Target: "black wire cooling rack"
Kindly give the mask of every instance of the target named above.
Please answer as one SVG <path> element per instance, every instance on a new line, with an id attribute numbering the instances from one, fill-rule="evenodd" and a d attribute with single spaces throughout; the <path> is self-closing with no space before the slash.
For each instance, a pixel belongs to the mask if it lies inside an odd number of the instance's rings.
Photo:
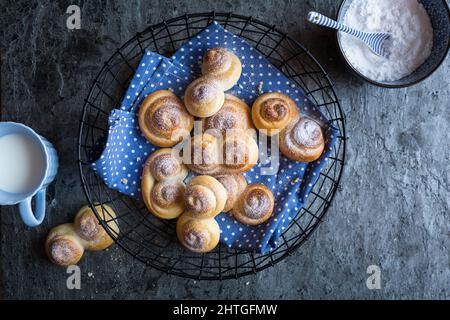
<path id="1" fill-rule="evenodd" d="M 188 14 L 153 25 L 141 32 L 121 46 L 106 62 L 94 80 L 84 105 L 81 120 L 78 145 L 80 174 L 85 194 L 90 205 L 100 204 L 102 209 L 94 210 L 102 225 L 117 244 L 143 263 L 166 273 L 188 278 L 214 280 L 230 279 L 256 273 L 284 259 L 306 241 L 322 220 L 328 209 L 338 188 L 344 164 L 345 152 L 345 119 L 329 77 L 317 60 L 299 43 L 273 26 L 249 17 L 228 13 L 208 13 Z M 292 81 L 303 89 L 308 96 L 341 132 L 327 166 L 322 172 L 309 197 L 309 202 L 299 211 L 297 216 L 281 237 L 278 248 L 267 254 L 260 254 L 229 248 L 220 244 L 213 252 L 205 254 L 196 254 L 183 249 L 177 242 L 175 231 L 175 222 L 158 219 L 149 213 L 144 204 L 134 199 L 107 188 L 89 167 L 93 152 L 100 145 L 105 143 L 108 130 L 108 115 L 112 109 L 118 107 L 145 49 L 169 56 L 187 40 L 210 24 L 214 19 L 230 31 L 245 39 L 265 56 Z M 112 219 L 105 204 L 111 207 L 117 214 L 116 219 L 120 228 L 120 235 L 106 225 Z"/>

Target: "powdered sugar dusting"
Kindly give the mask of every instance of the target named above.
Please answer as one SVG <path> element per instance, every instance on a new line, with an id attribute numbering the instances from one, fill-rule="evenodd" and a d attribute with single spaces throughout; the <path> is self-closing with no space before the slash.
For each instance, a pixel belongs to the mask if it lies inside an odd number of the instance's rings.
<path id="1" fill-rule="evenodd" d="M 99 223 L 95 216 L 91 214 L 83 214 L 79 219 L 79 234 L 83 239 L 88 240 L 93 240 L 99 238 L 102 228 Z"/>
<path id="2" fill-rule="evenodd" d="M 270 198 L 263 190 L 255 189 L 249 192 L 246 198 L 244 205 L 244 209 L 246 216 L 252 219 L 259 219 L 265 215 L 266 215 L 270 207 Z"/>
<path id="3" fill-rule="evenodd" d="M 219 130 L 223 134 L 225 134 L 227 130 L 237 128 L 239 123 L 238 115 L 227 108 L 222 108 L 220 111 L 207 120 L 207 124 L 205 130 L 210 129 L 215 129 Z"/>
<path id="4" fill-rule="evenodd" d="M 313 147 L 320 143 L 322 134 L 320 126 L 314 121 L 306 118 L 301 118 L 298 122 L 294 127 L 292 131 L 292 135 L 295 142 L 299 145 L 307 147 Z"/>
<path id="5" fill-rule="evenodd" d="M 212 195 L 212 193 L 206 191 L 205 187 L 195 185 L 193 186 L 189 186 L 186 190 L 185 203 L 187 209 L 195 213 L 204 214 L 214 210 L 216 204 L 215 199 Z"/>
<path id="6" fill-rule="evenodd" d="M 228 50 L 224 48 L 212 48 L 207 51 L 204 57 L 203 62 L 205 71 L 209 72 L 216 73 L 223 70 L 227 70 L 230 66 L 231 62 L 229 55 Z"/>
<path id="7" fill-rule="evenodd" d="M 201 230 L 190 223 L 186 226 L 186 230 L 184 234 L 184 240 L 186 244 L 189 248 L 197 249 L 201 249 L 205 247 L 209 242 L 210 238 L 207 230 Z"/>
<path id="8" fill-rule="evenodd" d="M 77 254 L 78 250 L 73 242 L 67 239 L 59 238 L 50 244 L 50 254 L 52 259 L 56 262 L 60 264 L 65 265 L 71 264 L 72 261 Z"/>
<path id="9" fill-rule="evenodd" d="M 218 92 L 222 92 L 215 81 L 205 77 L 203 77 L 196 80 L 192 85 L 192 92 L 191 90 L 192 99 L 201 103 L 205 103 L 208 101 L 213 101 L 216 97 Z"/>
<path id="10" fill-rule="evenodd" d="M 152 127 L 159 131 L 170 134 L 170 132 L 174 130 L 179 126 L 181 122 L 181 118 L 180 116 L 182 111 L 179 106 L 169 102 L 163 102 L 162 106 L 155 111 L 151 119 L 147 124 L 150 127 Z"/>
<path id="11" fill-rule="evenodd" d="M 168 178 L 173 175 L 178 171 L 180 164 L 178 160 L 171 154 L 162 154 L 154 158 L 151 164 L 151 171 L 153 176 L 159 180 L 166 178 Z"/>
<path id="12" fill-rule="evenodd" d="M 373 53 L 364 43 L 348 34 L 340 33 L 344 54 L 353 66 L 364 75 L 371 79 L 379 81 L 395 81 L 411 74 L 430 56 L 433 45 L 433 31 L 430 19 L 424 7 L 416 0 L 353 0 L 345 16 L 344 23 L 350 27 L 367 32 L 388 32 L 391 36 L 391 44 L 389 48 L 390 54 L 389 58 L 381 57 Z"/>
<path id="13" fill-rule="evenodd" d="M 158 205 L 162 207 L 168 207 L 176 203 L 182 202 L 183 196 L 183 189 L 182 185 L 169 183 L 160 182 L 154 186 L 151 192 L 151 196 L 153 201 Z"/>

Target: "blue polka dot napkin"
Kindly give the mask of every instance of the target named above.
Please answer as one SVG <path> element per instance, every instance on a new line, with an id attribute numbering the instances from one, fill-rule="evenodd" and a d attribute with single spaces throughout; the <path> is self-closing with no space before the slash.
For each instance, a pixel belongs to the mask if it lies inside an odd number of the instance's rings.
<path id="1" fill-rule="evenodd" d="M 322 123 L 327 142 L 325 151 L 319 160 L 309 164 L 294 162 L 277 153 L 272 156 L 270 145 L 266 148 L 259 141 L 261 151 L 259 164 L 245 174 L 248 183 L 262 183 L 273 191 L 275 198 L 275 207 L 273 216 L 266 223 L 256 226 L 247 226 L 235 220 L 230 214 L 222 213 L 216 217 L 221 229 L 221 242 L 232 248 L 265 253 L 277 247 L 277 241 L 305 203 L 309 194 L 321 171 L 326 165 L 339 133 L 298 87 L 290 81 L 255 49 L 243 40 L 224 29 L 220 24 L 214 22 L 180 48 L 170 59 L 153 52 L 145 52 L 120 106 L 112 111 L 109 118 L 109 129 L 106 146 L 98 159 L 91 164 L 92 169 L 100 176 L 108 187 L 135 198 L 141 198 L 140 179 L 145 159 L 157 148 L 148 142 L 142 135 L 138 127 L 137 112 L 140 104 L 149 93 L 162 89 L 170 89 L 181 98 L 187 85 L 200 75 L 200 65 L 203 55 L 209 47 L 226 47 L 234 52 L 241 60 L 243 67 L 242 75 L 237 85 L 228 92 L 237 96 L 250 105 L 259 96 L 259 91 L 266 92 L 278 91 L 288 95 L 295 100 L 302 114 L 307 115 Z M 274 157 L 279 157 L 279 167 L 274 166 Z"/>

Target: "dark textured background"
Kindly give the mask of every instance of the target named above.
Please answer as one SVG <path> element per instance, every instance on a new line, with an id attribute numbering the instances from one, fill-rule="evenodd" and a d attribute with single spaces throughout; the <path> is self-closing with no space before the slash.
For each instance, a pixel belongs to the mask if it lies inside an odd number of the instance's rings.
<path id="1" fill-rule="evenodd" d="M 1 207 L 1 277 L 0 296 L 4 298 L 59 298 L 63 299 L 82 298 L 148 299 L 159 298 L 289 298 L 450 298 L 449 240 L 450 236 L 450 111 L 450 66 L 449 58 L 433 76 L 421 84 L 408 89 L 388 90 L 371 86 L 356 79 L 345 70 L 339 60 L 333 32 L 306 24 L 305 19 L 308 10 L 315 9 L 329 15 L 335 15 L 339 1 L 332 0 L 180 1 L 55 1 L 3 0 L 0 21 L 1 43 L 1 119 L 16 121 L 29 125 L 54 143 L 61 158 L 59 176 L 49 189 L 47 218 L 39 228 L 29 229 L 23 225 L 15 207 Z M 285 261 L 254 276 L 223 282 L 200 282 L 169 276 L 145 267 L 116 246 L 98 254 L 86 253 L 79 265 L 83 273 L 81 290 L 67 290 L 65 270 L 51 265 L 43 255 L 43 240 L 49 228 L 72 219 L 78 208 L 86 203 L 78 175 L 76 145 L 80 112 L 91 81 L 114 49 L 150 24 L 188 12 L 210 11 L 214 10 L 251 15 L 279 27 L 307 46 L 330 73 L 347 116 L 347 128 L 349 136 L 347 166 L 343 177 L 342 186 L 324 223 L 307 243 Z M 380 265 L 382 270 L 382 289 L 373 291 L 366 289 L 366 267 L 371 264 Z M 69 31 L 66 27 L 66 9 L 69 4 L 78 4 L 81 8 L 81 30 Z"/>

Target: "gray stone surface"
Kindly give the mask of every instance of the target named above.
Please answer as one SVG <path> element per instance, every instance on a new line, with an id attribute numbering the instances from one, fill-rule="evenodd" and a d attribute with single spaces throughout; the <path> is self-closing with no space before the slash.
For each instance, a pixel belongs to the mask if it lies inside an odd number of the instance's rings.
<path id="1" fill-rule="evenodd" d="M 351 76 L 340 63 L 332 32 L 304 23 L 308 9 L 315 9 L 329 15 L 336 14 L 338 0 L 280 1 L 104 1 L 49 1 L 3 0 L 0 23 L 1 41 L 1 119 L 24 122 L 53 141 L 61 156 L 61 167 L 58 179 L 50 188 L 46 221 L 36 229 L 25 228 L 14 207 L 1 207 L 0 296 L 7 299 L 18 298 L 68 299 L 79 298 L 151 299 L 158 298 L 271 298 L 275 299 L 344 298 L 382 299 L 407 298 L 450 298 L 449 238 L 450 234 L 450 130 L 450 63 L 448 59 L 432 77 L 417 86 L 408 89 L 388 90 L 371 86 Z M 78 175 L 76 144 L 80 111 L 92 79 L 113 50 L 137 32 L 152 23 L 188 12 L 209 11 L 213 9 L 251 15 L 278 26 L 306 45 L 330 73 L 347 116 L 347 128 L 349 136 L 347 165 L 342 182 L 342 189 L 337 195 L 325 222 L 303 247 L 283 262 L 254 276 L 223 282 L 198 282 L 165 275 L 145 267 L 115 245 L 104 252 L 85 255 L 80 264 L 83 274 L 81 290 L 66 290 L 66 270 L 51 265 L 43 254 L 43 239 L 51 226 L 70 220 L 78 208 L 86 203 Z M 82 12 L 82 30 L 67 31 L 65 10 L 71 2 L 80 4 Z M 373 263 L 382 268 L 382 289 L 371 291 L 366 288 L 366 267 Z"/>

